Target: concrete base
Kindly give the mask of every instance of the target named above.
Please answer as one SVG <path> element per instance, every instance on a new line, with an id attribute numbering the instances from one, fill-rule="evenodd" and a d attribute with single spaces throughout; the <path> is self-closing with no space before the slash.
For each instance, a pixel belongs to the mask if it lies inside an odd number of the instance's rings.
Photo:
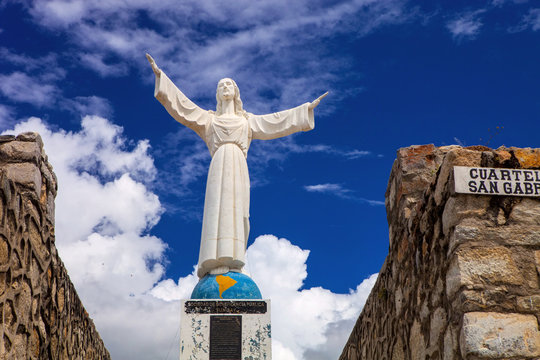
<path id="1" fill-rule="evenodd" d="M 180 339 L 180 360 L 271 360 L 271 331 L 270 300 L 182 300 Z"/>

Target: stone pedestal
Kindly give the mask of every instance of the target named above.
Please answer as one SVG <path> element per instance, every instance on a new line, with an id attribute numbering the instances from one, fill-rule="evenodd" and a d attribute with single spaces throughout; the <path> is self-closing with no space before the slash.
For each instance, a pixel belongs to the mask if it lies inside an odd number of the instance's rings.
<path id="1" fill-rule="evenodd" d="M 180 340 L 180 360 L 271 360 L 271 333 L 270 300 L 182 300 Z"/>

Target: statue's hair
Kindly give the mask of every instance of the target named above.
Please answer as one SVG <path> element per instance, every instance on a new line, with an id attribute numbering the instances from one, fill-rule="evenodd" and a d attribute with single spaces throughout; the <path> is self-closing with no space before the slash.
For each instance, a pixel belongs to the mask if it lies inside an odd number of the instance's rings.
<path id="1" fill-rule="evenodd" d="M 236 115 L 240 116 L 247 117 L 247 112 L 243 109 L 243 105 L 242 101 L 240 97 L 240 92 L 238 87 L 236 83 L 233 79 L 227 78 L 222 78 L 218 83 L 218 87 L 220 82 L 226 79 L 231 80 L 233 84 L 235 93 L 234 94 L 234 107 Z M 223 114 L 222 103 L 221 105 L 221 100 L 219 97 L 219 93 L 217 88 L 216 93 L 216 102 L 217 100 L 216 110 L 215 114 L 218 116 Z"/>

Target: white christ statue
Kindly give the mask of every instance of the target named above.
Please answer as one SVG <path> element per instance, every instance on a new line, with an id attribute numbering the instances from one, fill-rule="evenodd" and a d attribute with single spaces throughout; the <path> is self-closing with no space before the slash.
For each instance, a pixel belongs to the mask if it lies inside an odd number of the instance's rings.
<path id="1" fill-rule="evenodd" d="M 146 54 L 155 75 L 155 96 L 175 120 L 193 130 L 205 141 L 212 158 L 208 172 L 197 275 L 201 279 L 207 274 L 223 274 L 229 271 L 241 272 L 245 262 L 245 254 L 249 232 L 250 184 L 246 159 L 251 139 L 268 140 L 286 136 L 299 131 L 308 131 L 314 129 L 314 117 L 313 110 L 328 93 L 324 94 L 312 102 L 288 110 L 266 115 L 256 115 L 246 112 L 243 108 L 238 87 L 233 79 L 225 78 L 218 82 L 216 97 L 217 103 L 216 111 L 203 110 L 184 95 L 158 66 L 150 55 Z"/>

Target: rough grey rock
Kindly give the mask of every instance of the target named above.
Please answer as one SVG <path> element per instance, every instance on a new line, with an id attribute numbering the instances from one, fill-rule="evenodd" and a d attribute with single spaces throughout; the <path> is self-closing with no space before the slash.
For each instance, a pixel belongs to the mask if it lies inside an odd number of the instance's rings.
<path id="1" fill-rule="evenodd" d="M 453 166 L 462 166 L 540 169 L 540 149 L 501 148 L 493 150 L 483 146 L 464 148 L 456 146 L 436 148 L 432 144 L 399 149 L 389 179 L 385 201 L 389 226 L 389 253 L 379 273 L 378 279 L 340 356 L 340 360 L 424 359 L 467 360 L 496 359 L 500 360 L 539 359 L 537 318 L 540 318 L 540 198 L 497 197 L 459 194 L 454 193 Z"/>
<path id="2" fill-rule="evenodd" d="M 19 162 L 32 162 L 35 164 L 37 164 L 41 157 L 41 149 L 37 142 L 12 141 L 0 145 L 0 159 L 3 160 Z"/>
<path id="3" fill-rule="evenodd" d="M 505 314 L 489 312 L 472 312 L 464 315 L 460 341 L 461 354 L 465 359 L 472 355 L 490 359 L 511 358 L 515 357 L 526 358 L 534 358 L 540 356 L 540 333 L 538 330 L 538 323 L 535 315 L 509 314 Z"/>

